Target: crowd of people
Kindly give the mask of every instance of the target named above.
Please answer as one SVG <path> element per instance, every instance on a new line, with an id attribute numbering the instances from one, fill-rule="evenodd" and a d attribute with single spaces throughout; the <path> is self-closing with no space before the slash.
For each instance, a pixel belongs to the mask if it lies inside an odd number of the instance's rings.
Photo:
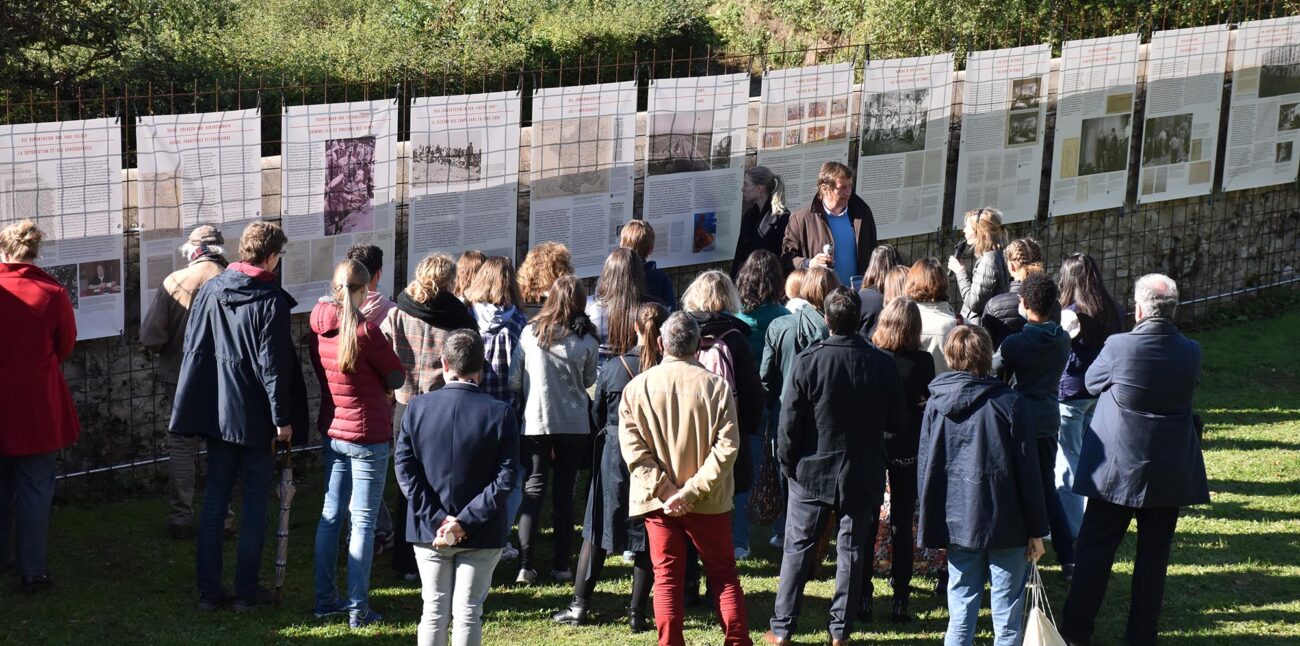
<path id="1" fill-rule="evenodd" d="M 392 299 L 377 291 L 385 260 L 377 246 L 354 245 L 311 310 L 307 348 L 319 385 L 324 494 L 315 540 L 315 617 L 345 617 L 353 628 L 382 620 L 368 596 L 374 554 L 391 548 L 394 569 L 423 585 L 419 644 L 479 644 L 482 614 L 499 561 L 517 561 L 516 585 L 535 585 L 546 562 L 550 581 L 573 583 L 572 601 L 551 616 L 557 624 L 584 625 L 608 556 L 621 554 L 634 568 L 626 622 L 633 633 L 656 629 L 660 644 L 681 644 L 685 604 L 712 603 L 727 644 L 752 644 L 738 560 L 750 558 L 755 537 L 781 549 L 779 587 L 763 642 L 788 645 L 798 630 L 805 589 L 833 538 L 836 564 L 827 630 L 832 644 L 848 644 L 856 622 L 872 621 L 875 544 L 889 544 L 890 620 L 910 622 L 911 581 L 919 548 L 944 554 L 937 590 L 948 602 L 947 645 L 972 644 L 984 586 L 989 584 L 996 644 L 1019 644 L 1026 582 L 1048 539 L 1070 588 L 1060 629 L 1070 644 L 1088 644 L 1118 545 L 1134 516 L 1140 529 L 1127 640 L 1154 644 L 1170 546 L 1180 507 L 1209 500 L 1191 402 L 1201 351 L 1174 326 L 1178 286 L 1157 273 L 1136 281 L 1136 325 L 1126 333 L 1124 311 L 1106 291 L 1097 262 L 1082 252 L 1065 257 L 1058 278 L 1045 274 L 1042 247 L 1029 237 L 1010 241 L 995 207 L 965 213 L 963 233 L 975 260 L 920 258 L 909 264 L 891 245 L 878 245 L 871 210 L 855 193 L 850 169 L 832 161 L 822 167 L 812 203 L 790 214 L 780 178 L 762 166 L 747 171 L 740 241 L 731 271 L 704 270 L 677 299 L 671 279 L 653 263 L 654 229 L 641 219 L 626 224 L 591 293 L 574 274 L 568 248 L 549 242 L 529 251 L 517 273 L 509 258 L 432 254 L 414 263 L 411 282 Z M 288 238 L 277 225 L 258 221 L 243 230 L 233 263 L 219 229 L 199 226 L 179 250 L 189 264 L 165 280 L 141 327 L 141 342 L 158 356 L 158 376 L 172 398 L 167 531 L 176 538 L 196 537 L 198 607 L 246 612 L 274 601 L 259 580 L 276 443 L 307 441 L 307 391 L 288 314 L 296 305 L 276 279 Z M 50 583 L 44 552 L 56 452 L 77 438 L 77 417 L 58 365 L 74 348 L 75 322 L 64 287 L 35 265 L 42 233 L 28 221 L 0 232 L 0 324 L 14 341 L 4 363 L 11 380 L 13 431 L 0 434 L 0 492 L 6 529 L 15 499 L 18 563 L 24 588 L 35 592 Z M 196 458 L 205 443 L 208 478 L 196 530 L 193 526 Z M 225 584 L 221 541 L 237 534 L 233 589 Z M 549 558 L 536 552 L 542 530 L 553 533 Z M 341 541 L 347 551 L 344 587 L 336 572 Z M 582 469 L 592 472 L 585 502 L 577 496 Z M 758 514 L 771 519 L 771 535 L 755 535 Z M 391 461 L 400 491 L 384 494 Z M 235 485 L 241 488 L 240 510 L 230 509 Z"/>

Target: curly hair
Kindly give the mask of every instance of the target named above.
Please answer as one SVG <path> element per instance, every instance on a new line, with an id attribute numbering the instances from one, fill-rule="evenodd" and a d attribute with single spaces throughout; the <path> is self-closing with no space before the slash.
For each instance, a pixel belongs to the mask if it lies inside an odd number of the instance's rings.
<path id="1" fill-rule="evenodd" d="M 37 258 L 44 234 L 32 220 L 23 220 L 4 227 L 0 232 L 0 252 L 12 261 L 17 262 L 29 262 Z"/>
<path id="2" fill-rule="evenodd" d="M 455 261 L 449 256 L 442 254 L 430 254 L 421 260 L 416 267 L 413 279 L 405 289 L 405 293 L 414 301 L 420 303 L 428 303 L 441 292 L 450 290 L 457 277 Z"/>
<path id="3" fill-rule="evenodd" d="M 740 297 L 742 312 L 750 312 L 767 303 L 779 303 L 784 290 L 783 278 L 779 259 L 771 251 L 760 249 L 753 252 L 742 266 L 737 276 L 736 283 Z"/>
<path id="4" fill-rule="evenodd" d="M 554 242 L 544 242 L 530 250 L 518 269 L 518 280 L 520 291 L 525 303 L 540 303 L 544 301 L 550 289 L 560 277 L 574 274 L 570 252 L 565 245 Z"/>

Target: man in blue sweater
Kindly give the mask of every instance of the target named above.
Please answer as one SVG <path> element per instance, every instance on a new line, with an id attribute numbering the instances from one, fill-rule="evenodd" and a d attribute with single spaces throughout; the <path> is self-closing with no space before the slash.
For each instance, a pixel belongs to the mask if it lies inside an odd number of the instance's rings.
<path id="1" fill-rule="evenodd" d="M 1008 336 L 1002 343 L 994 364 L 1011 377 L 1013 386 L 1022 396 L 1029 406 L 1036 431 L 1039 467 L 1043 481 L 1052 545 L 1067 581 L 1072 578 L 1075 560 L 1074 539 L 1062 506 L 1054 488 L 1054 470 L 1059 418 L 1057 395 L 1061 375 L 1068 361 L 1071 347 L 1069 334 L 1050 317 L 1058 298 L 1058 287 L 1047 274 L 1040 272 L 1027 275 L 1021 284 L 1019 295 L 1021 313 L 1027 322 L 1021 332 Z"/>

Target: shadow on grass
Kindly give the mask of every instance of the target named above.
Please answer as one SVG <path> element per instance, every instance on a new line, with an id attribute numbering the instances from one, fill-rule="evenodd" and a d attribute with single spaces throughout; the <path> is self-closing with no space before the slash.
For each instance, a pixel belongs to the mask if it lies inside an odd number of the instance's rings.
<path id="1" fill-rule="evenodd" d="M 1204 422 L 1209 426 L 1232 427 L 1276 424 L 1296 421 L 1300 421 L 1300 409 L 1290 408 L 1279 408 L 1274 410 L 1254 409 L 1220 409 L 1208 406 L 1197 409 Z"/>
<path id="2" fill-rule="evenodd" d="M 1212 493 L 1226 493 L 1250 496 L 1300 496 L 1300 479 L 1264 482 L 1220 479 L 1210 479 L 1209 488 Z M 1286 519 L 1295 519 L 1296 515 L 1292 514 Z"/>

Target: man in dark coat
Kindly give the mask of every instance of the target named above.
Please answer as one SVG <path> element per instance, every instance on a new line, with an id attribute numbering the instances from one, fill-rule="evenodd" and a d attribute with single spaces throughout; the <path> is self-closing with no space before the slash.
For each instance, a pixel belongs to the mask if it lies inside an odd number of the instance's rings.
<path id="1" fill-rule="evenodd" d="M 447 643 L 448 615 L 469 610 L 469 616 L 453 618 L 458 628 L 470 624 L 469 633 L 457 637 L 477 644 L 482 637 L 479 617 L 490 586 L 492 573 L 505 543 L 511 519 L 505 513 L 507 497 L 514 485 L 519 448 L 519 432 L 511 406 L 479 390 L 485 354 L 481 336 L 474 331 L 461 329 L 448 334 L 443 344 L 442 366 L 447 382 L 442 388 L 410 399 L 402 420 L 395 455 L 395 468 L 399 485 L 407 500 L 406 535 L 414 545 L 423 585 L 424 611 L 419 627 L 420 643 Z"/>
<path id="2" fill-rule="evenodd" d="M 302 377 L 290 330 L 290 301 L 277 283 L 274 271 L 280 262 L 287 239 L 278 225 L 257 221 L 246 228 L 238 246 L 242 259 L 202 285 L 192 305 L 185 335 L 185 348 L 169 431 L 204 437 L 208 447 L 208 479 L 196 546 L 200 610 L 214 610 L 232 601 L 222 582 L 222 526 L 237 474 L 242 474 L 242 508 L 233 599 L 236 612 L 249 610 L 271 603 L 273 596 L 258 584 L 258 574 L 266 532 L 266 502 L 272 481 L 274 441 L 290 441 L 300 408 L 295 396 Z"/>
<path id="3" fill-rule="evenodd" d="M 850 286 L 852 277 L 864 275 L 877 242 L 877 232 L 874 217 L 868 205 L 854 193 L 854 180 L 851 170 L 843 164 L 836 162 L 826 162 L 821 168 L 818 178 L 818 192 L 809 206 L 800 209 L 791 215 L 785 231 L 781 257 L 785 269 L 825 266 L 834 269 L 842 285 Z"/>
<path id="4" fill-rule="evenodd" d="M 771 628 L 763 637 L 768 644 L 789 644 L 796 627 L 805 585 L 816 562 L 821 532 L 833 515 L 838 518 L 837 563 L 829 629 L 832 645 L 847 644 L 853 628 L 853 614 L 858 608 L 864 579 L 863 568 L 870 567 L 873 542 L 885 485 L 884 440 L 906 431 L 906 414 L 900 378 L 892 360 L 857 334 L 860 304 L 855 293 L 842 285 L 826 297 L 823 306 L 831 337 L 813 345 L 796 359 L 794 371 L 785 388 L 778 437 L 778 459 L 790 482 L 783 558 Z"/>
<path id="5" fill-rule="evenodd" d="M 1183 336 L 1172 321 L 1178 304 L 1178 286 L 1165 275 L 1151 274 L 1138 279 L 1135 290 L 1137 324 L 1130 333 L 1111 336 L 1086 374 L 1086 388 L 1099 399 L 1090 428 L 1085 434 L 1073 491 L 1089 498 L 1077 541 L 1077 567 L 1066 603 L 1061 633 L 1070 644 L 1089 644 L 1117 550 L 1133 517 L 1137 518 L 1138 532 L 1129 615 L 1125 636 L 1128 644 L 1155 644 L 1170 551 L 1180 507 L 1210 502 L 1201 444 L 1193 421 L 1192 402 L 1200 371 L 1201 351 L 1198 343 Z"/>

